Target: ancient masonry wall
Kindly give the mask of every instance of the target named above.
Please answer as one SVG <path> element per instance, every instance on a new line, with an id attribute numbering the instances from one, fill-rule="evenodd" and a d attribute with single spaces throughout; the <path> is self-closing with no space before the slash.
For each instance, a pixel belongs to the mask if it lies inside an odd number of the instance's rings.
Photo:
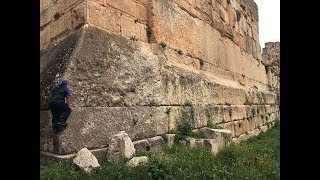
<path id="1" fill-rule="evenodd" d="M 269 43 L 265 43 L 265 46 L 262 51 L 262 61 L 266 68 L 267 75 L 268 81 L 269 87 L 270 85 L 270 90 L 276 92 L 277 94 L 280 93 L 280 42 L 267 42 Z"/>
<path id="2" fill-rule="evenodd" d="M 234 141 L 242 140 L 266 130 L 279 114 L 276 94 L 270 91 L 267 75 L 261 56 L 258 34 L 258 9 L 253 0 L 112 0 L 41 0 L 40 7 L 41 83 L 41 119 L 41 150 L 61 154 L 73 153 L 82 148 L 94 149 L 105 147 L 116 132 L 125 130 L 134 141 L 165 133 L 174 128 L 182 111 L 188 112 L 192 116 L 194 128 L 206 126 L 209 121 L 231 130 Z M 47 104 L 49 88 L 60 78 L 68 78 L 73 96 L 72 106 L 73 112 L 69 119 L 69 126 L 60 135 L 53 135 L 51 131 L 51 122 Z"/>

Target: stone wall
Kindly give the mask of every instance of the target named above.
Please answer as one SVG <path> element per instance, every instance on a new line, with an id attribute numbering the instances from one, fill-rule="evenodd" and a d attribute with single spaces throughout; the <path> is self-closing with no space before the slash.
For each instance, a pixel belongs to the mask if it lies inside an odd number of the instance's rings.
<path id="1" fill-rule="evenodd" d="M 280 97 L 280 42 L 267 42 L 269 43 L 265 43 L 265 47 L 263 48 L 262 55 L 263 64 L 265 65 L 268 81 L 269 87 L 270 85 L 270 90 L 276 93 L 279 99 Z"/>
<path id="2" fill-rule="evenodd" d="M 91 0 L 56 1 L 41 1 L 41 37 L 40 82 L 41 86 L 40 115 L 41 150 L 61 154 L 73 153 L 84 147 L 95 149 L 107 146 L 112 136 L 122 130 L 126 131 L 133 140 L 143 139 L 166 133 L 170 130 L 176 128 L 176 124 L 183 111 L 188 113 L 192 119 L 193 128 L 205 127 L 209 121 L 231 130 L 235 141 L 257 134 L 261 129 L 266 129 L 279 113 L 276 94 L 270 91 L 265 67 L 261 60 L 260 46 L 258 40 L 258 21 L 257 8 L 253 1 L 241 1 L 213 0 Z M 47 104 L 50 88 L 62 78 L 68 79 L 72 94 L 72 113 L 68 121 L 68 127 L 58 135 L 52 134 L 51 117 Z M 236 18 L 238 10 L 241 16 L 238 22 Z"/>

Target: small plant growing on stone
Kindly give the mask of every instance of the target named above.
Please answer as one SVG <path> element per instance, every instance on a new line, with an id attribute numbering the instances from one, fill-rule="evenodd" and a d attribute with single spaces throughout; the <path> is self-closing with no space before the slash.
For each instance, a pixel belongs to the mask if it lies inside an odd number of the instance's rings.
<path id="1" fill-rule="evenodd" d="M 188 100 L 185 102 L 185 106 L 192 106 L 192 102 Z"/>
<path id="2" fill-rule="evenodd" d="M 167 108 L 166 107 L 166 112 L 165 113 L 169 115 L 171 111 L 171 107 Z"/>
<path id="3" fill-rule="evenodd" d="M 177 132 L 177 130 L 175 129 L 171 129 L 171 131 L 170 129 L 168 133 L 171 134 L 176 134 Z"/>
<path id="4" fill-rule="evenodd" d="M 197 132 L 191 132 L 191 135 L 190 133 L 189 137 L 198 138 L 206 138 L 206 137 L 203 131 L 199 131 Z"/>
<path id="5" fill-rule="evenodd" d="M 181 135 L 185 135 L 185 136 L 189 135 L 192 131 L 191 118 L 189 114 L 188 113 L 183 111 L 179 120 L 177 127 L 178 133 L 179 131 Z"/>
<path id="6" fill-rule="evenodd" d="M 201 68 L 202 68 L 204 64 L 204 60 L 203 59 L 199 59 L 199 61 Z"/>
<path id="7" fill-rule="evenodd" d="M 165 143 L 169 142 L 168 141 L 168 136 L 167 138 L 166 134 L 161 134 L 161 136 Z"/>
<path id="8" fill-rule="evenodd" d="M 245 105 L 252 105 L 252 103 L 250 103 L 247 99 L 245 103 L 243 104 Z"/>
<path id="9" fill-rule="evenodd" d="M 241 18 L 241 14 L 240 10 L 237 10 L 236 12 L 237 18 L 237 22 L 239 22 Z"/>
<path id="10" fill-rule="evenodd" d="M 158 103 L 153 100 L 149 103 L 149 106 L 159 106 L 159 103 Z"/>
<path id="11" fill-rule="evenodd" d="M 210 116 L 207 121 L 207 127 L 210 128 L 214 128 L 214 125 L 212 121 L 211 116 Z"/>
<path id="12" fill-rule="evenodd" d="M 277 117 L 274 122 L 274 124 L 275 122 L 274 127 L 280 127 L 280 118 Z M 272 123 L 271 121 L 270 123 Z"/>
<path id="13" fill-rule="evenodd" d="M 191 116 L 186 112 L 184 111 L 182 112 L 177 124 L 177 131 L 176 131 L 174 140 L 177 144 L 180 140 L 186 140 L 184 139 L 192 133 Z"/>
<path id="14" fill-rule="evenodd" d="M 160 44 L 161 47 L 164 48 L 166 47 L 166 43 L 165 43 L 161 41 Z"/>
<path id="15" fill-rule="evenodd" d="M 152 30 L 149 24 L 147 24 L 146 29 L 147 37 L 150 38 L 151 38 Z"/>
<path id="16" fill-rule="evenodd" d="M 131 35 L 130 40 L 134 41 L 138 41 L 137 40 L 136 36 L 132 36 Z"/>

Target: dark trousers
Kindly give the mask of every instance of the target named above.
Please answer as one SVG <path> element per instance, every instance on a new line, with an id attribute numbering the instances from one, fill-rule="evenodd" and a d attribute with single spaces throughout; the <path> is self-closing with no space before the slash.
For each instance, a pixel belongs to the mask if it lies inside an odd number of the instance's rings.
<path id="1" fill-rule="evenodd" d="M 64 102 L 50 102 L 49 105 L 52 115 L 52 122 L 53 130 L 58 130 L 58 124 L 56 124 L 60 121 L 61 122 L 66 122 L 71 112 L 71 108 Z"/>

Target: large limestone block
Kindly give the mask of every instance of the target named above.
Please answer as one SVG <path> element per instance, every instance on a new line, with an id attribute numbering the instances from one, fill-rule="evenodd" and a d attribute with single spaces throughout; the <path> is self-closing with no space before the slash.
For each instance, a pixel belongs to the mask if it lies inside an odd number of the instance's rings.
<path id="1" fill-rule="evenodd" d="M 40 0 L 40 13 L 45 9 L 52 3 L 51 0 Z"/>
<path id="2" fill-rule="evenodd" d="M 243 121 L 246 123 L 247 127 L 247 131 L 251 131 L 255 129 L 256 127 L 255 126 L 255 122 L 252 117 L 250 118 L 248 118 Z"/>
<path id="3" fill-rule="evenodd" d="M 217 144 L 214 139 L 203 139 L 203 147 L 207 148 L 214 154 L 216 154 L 218 152 L 218 148 Z"/>
<path id="4" fill-rule="evenodd" d="M 153 151 L 159 151 L 165 148 L 166 146 L 166 144 L 161 136 L 155 136 L 157 137 L 149 138 L 147 139 L 150 145 L 150 150 Z"/>
<path id="5" fill-rule="evenodd" d="M 261 116 L 255 116 L 257 117 L 253 117 L 253 119 L 255 122 L 255 127 L 258 128 L 262 126 L 263 126 L 263 120 Z"/>
<path id="6" fill-rule="evenodd" d="M 150 149 L 150 143 L 145 139 L 141 140 L 135 141 L 133 143 L 134 145 L 134 149 L 135 147 L 136 152 L 145 151 L 149 151 Z"/>
<path id="7" fill-rule="evenodd" d="M 133 0 L 123 0 L 119 1 L 111 0 L 106 0 L 106 4 L 114 8 L 124 12 L 134 17 L 137 17 L 139 12 L 137 5 L 137 3 Z"/>
<path id="8" fill-rule="evenodd" d="M 84 170 L 86 172 L 91 172 L 91 170 L 100 166 L 97 159 L 87 148 L 83 148 L 78 152 L 76 156 L 73 160 L 73 163 L 79 167 L 79 168 Z"/>
<path id="9" fill-rule="evenodd" d="M 142 106 L 138 107 L 100 107 L 95 108 L 91 107 L 85 108 L 74 108 L 68 120 L 69 126 L 60 133 L 56 135 L 53 134 L 50 119 L 43 121 L 46 125 L 41 129 L 40 133 L 41 139 L 40 137 L 41 150 L 53 152 L 61 154 L 68 154 L 74 152 L 82 147 L 87 147 L 91 149 L 99 148 L 101 145 L 110 144 L 112 136 L 122 130 L 126 131 L 133 140 L 139 140 L 165 133 L 168 131 L 168 118 L 166 113 L 166 107 L 155 107 Z"/>
<path id="10" fill-rule="evenodd" d="M 146 25 L 136 22 L 136 19 L 131 18 L 131 17 L 126 15 L 122 15 L 121 18 L 121 35 L 131 38 L 135 38 L 139 41 L 148 42 L 147 34 L 146 29 Z"/>
<path id="11" fill-rule="evenodd" d="M 200 127 L 207 126 L 207 125 L 209 121 L 213 124 L 218 124 L 222 122 L 223 122 L 223 108 L 222 106 L 204 105 L 193 105 L 192 107 L 195 126 L 196 127 Z"/>
<path id="12" fill-rule="evenodd" d="M 223 129 L 213 129 L 205 127 L 200 129 L 199 130 L 204 133 L 205 137 L 209 139 L 214 139 L 215 143 L 217 144 L 218 148 L 229 145 L 231 142 L 232 137 L 232 133 L 231 130 Z"/>
<path id="13" fill-rule="evenodd" d="M 243 119 L 247 117 L 246 106 L 244 105 L 231 105 L 231 120 L 238 120 Z"/>
<path id="14" fill-rule="evenodd" d="M 225 129 L 227 129 L 231 131 L 232 138 L 233 137 L 237 136 L 235 134 L 235 123 L 233 122 L 227 122 L 229 123 L 225 123 L 221 124 L 221 128 L 222 127 Z"/>
<path id="15" fill-rule="evenodd" d="M 243 120 L 238 120 L 240 121 L 236 121 L 234 122 L 235 136 L 237 136 L 237 137 L 246 132 L 246 128 Z"/>
<path id="16" fill-rule="evenodd" d="M 109 143 L 109 148 L 107 153 L 107 157 L 109 161 L 114 161 L 119 159 L 122 157 L 128 158 L 132 157 L 135 153 L 135 149 L 133 144 L 130 138 L 127 133 L 124 132 L 126 131 L 121 131 L 113 137 L 110 144 Z"/>
<path id="17" fill-rule="evenodd" d="M 102 6 L 96 3 L 89 1 L 88 0 L 87 7 L 87 12 L 88 24 L 96 26 L 111 32 L 118 34 L 120 34 L 120 30 L 121 30 L 120 26 L 121 12 L 117 11 L 116 9 L 112 8 L 109 6 Z"/>

